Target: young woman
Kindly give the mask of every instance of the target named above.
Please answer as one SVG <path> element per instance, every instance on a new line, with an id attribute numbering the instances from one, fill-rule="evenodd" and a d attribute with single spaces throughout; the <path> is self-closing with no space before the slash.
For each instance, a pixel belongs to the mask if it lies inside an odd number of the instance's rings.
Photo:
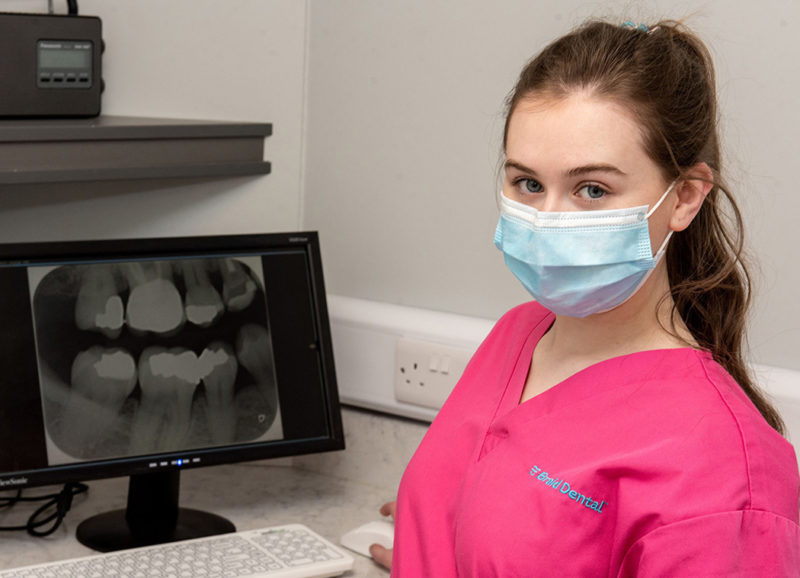
<path id="1" fill-rule="evenodd" d="M 679 24 L 666 21 L 650 27 L 591 22 L 551 44 L 525 68 L 509 99 L 504 138 L 504 175 L 495 243 L 513 272 L 537 300 L 507 312 L 481 346 L 406 469 L 398 495 L 392 575 L 400 577 L 631 576 L 800 576 L 800 532 L 798 528 L 798 470 L 793 448 L 783 439 L 781 420 L 752 381 L 741 352 L 750 281 L 741 260 L 740 216 L 721 179 L 714 73 L 710 56 L 701 41 Z"/>

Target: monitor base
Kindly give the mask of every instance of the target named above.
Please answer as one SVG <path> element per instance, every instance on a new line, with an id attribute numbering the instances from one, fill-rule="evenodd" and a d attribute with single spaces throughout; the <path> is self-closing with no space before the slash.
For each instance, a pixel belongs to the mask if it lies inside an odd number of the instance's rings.
<path id="1" fill-rule="evenodd" d="M 76 536 L 79 542 L 88 547 L 101 552 L 106 552 L 130 548 L 226 533 L 235 531 L 235 525 L 225 518 L 212 513 L 179 507 L 177 521 L 172 531 L 161 535 L 156 533 L 149 535 L 135 535 L 129 527 L 126 518 L 126 510 L 122 509 L 102 513 L 89 518 L 80 523 L 76 530 Z"/>
<path id="2" fill-rule="evenodd" d="M 83 544 L 93 549 L 104 552 L 233 532 L 236 528 L 230 520 L 212 513 L 179 507 L 180 469 L 132 475 L 129 480 L 127 508 L 100 513 L 81 522 L 76 529 L 76 538 Z"/>

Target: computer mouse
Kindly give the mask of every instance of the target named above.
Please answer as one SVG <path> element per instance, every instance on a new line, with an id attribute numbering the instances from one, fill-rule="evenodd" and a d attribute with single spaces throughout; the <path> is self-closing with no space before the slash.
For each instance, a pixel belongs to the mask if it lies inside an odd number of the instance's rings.
<path id="1" fill-rule="evenodd" d="M 390 549 L 393 547 L 394 525 L 391 521 L 385 520 L 379 520 L 370 522 L 349 531 L 343 535 L 340 540 L 341 545 L 359 554 L 370 557 L 369 546 L 376 543 Z"/>

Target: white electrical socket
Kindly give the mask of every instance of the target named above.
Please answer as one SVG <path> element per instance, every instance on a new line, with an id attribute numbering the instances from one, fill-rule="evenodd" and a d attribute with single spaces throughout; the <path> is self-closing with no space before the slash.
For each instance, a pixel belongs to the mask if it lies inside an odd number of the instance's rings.
<path id="1" fill-rule="evenodd" d="M 453 347 L 425 341 L 408 339 L 398 339 L 396 346 L 395 379 L 395 396 L 398 401 L 436 409 L 440 408 L 459 379 L 474 351 L 467 348 Z"/>

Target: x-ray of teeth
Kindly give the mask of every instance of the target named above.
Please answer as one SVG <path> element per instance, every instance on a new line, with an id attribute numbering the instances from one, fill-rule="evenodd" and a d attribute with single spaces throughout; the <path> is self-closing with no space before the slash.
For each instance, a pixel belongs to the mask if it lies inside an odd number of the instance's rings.
<path id="1" fill-rule="evenodd" d="M 259 440 L 281 439 L 280 408 L 260 258 L 254 257 L 149 261 L 28 268 L 45 423 L 51 463 L 145 454 Z"/>
<path id="2" fill-rule="evenodd" d="M 78 328 L 84 330 L 98 331 L 110 338 L 117 338 L 121 332 L 124 321 L 124 308 L 120 292 L 120 281 L 115 278 L 114 271 L 110 265 L 99 265 L 85 268 L 81 272 L 80 287 L 75 308 L 75 321 Z"/>
<path id="3" fill-rule="evenodd" d="M 71 394 L 66 399 L 63 411 L 63 422 L 71 425 L 62 432 L 65 445 L 76 448 L 89 447 L 93 445 L 98 431 L 107 431 L 114 426 L 123 405 L 137 384 L 137 372 L 135 360 L 128 352 L 118 349 L 106 349 L 101 346 L 93 346 L 75 356 L 71 371 Z"/>
<path id="4" fill-rule="evenodd" d="M 236 353 L 240 363 L 248 370 L 255 380 L 253 385 L 257 393 L 256 403 L 265 408 L 264 412 L 269 415 L 277 411 L 278 402 L 277 389 L 271 385 L 273 381 L 274 369 L 273 359 L 259 355 L 259 351 L 266 349 L 272 350 L 271 337 L 264 327 L 254 324 L 246 324 L 239 330 L 236 341 Z"/>
<path id="5" fill-rule="evenodd" d="M 139 406 L 135 416 L 132 430 L 131 453 L 135 455 L 175 448 L 185 447 L 188 440 L 191 424 L 192 401 L 199 381 L 198 358 L 194 352 L 181 348 L 167 349 L 163 347 L 153 346 L 144 350 L 140 356 L 138 365 L 141 394 Z"/>
<path id="6" fill-rule="evenodd" d="M 215 342 L 205 349 L 199 357 L 199 363 L 206 394 L 206 407 L 209 430 L 212 441 L 219 444 L 233 441 L 235 434 L 236 425 L 234 417 L 236 413 L 234 402 L 234 384 L 239 364 L 231 346 L 223 342 Z"/>
<path id="7" fill-rule="evenodd" d="M 130 263 L 120 267 L 128 283 L 129 290 L 126 308 L 126 322 L 133 331 L 142 332 L 149 331 L 158 334 L 168 334 L 178 332 L 186 320 L 182 297 L 173 280 L 171 263 L 162 261 L 145 263 Z"/>
<path id="8" fill-rule="evenodd" d="M 245 272 L 241 264 L 233 260 L 227 260 L 222 264 L 221 271 L 224 279 L 223 288 L 223 295 L 227 308 L 231 311 L 240 311 L 249 306 L 255 295 L 257 288 L 252 277 Z"/>
<path id="9" fill-rule="evenodd" d="M 202 327 L 209 327 L 218 321 L 225 311 L 225 306 L 219 292 L 210 281 L 206 260 L 184 260 L 180 265 L 186 289 L 185 296 L 185 310 L 187 321 Z"/>

